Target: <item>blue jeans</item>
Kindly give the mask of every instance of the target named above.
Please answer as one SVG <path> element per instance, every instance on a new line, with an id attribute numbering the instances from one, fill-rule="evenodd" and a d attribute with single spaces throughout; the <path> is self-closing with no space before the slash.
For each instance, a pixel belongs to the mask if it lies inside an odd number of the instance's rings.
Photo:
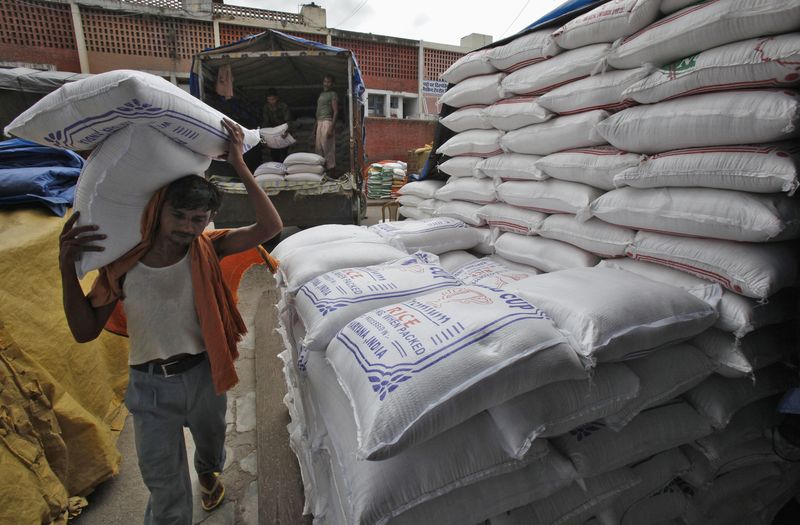
<path id="1" fill-rule="evenodd" d="M 211 377 L 210 365 L 207 359 L 185 372 L 169 377 L 159 376 L 131 369 L 125 402 L 133 417 L 136 447 L 141 474 L 150 494 L 144 518 L 145 525 L 192 525 L 192 493 L 183 428 L 188 426 L 195 443 L 194 467 L 199 475 L 222 471 L 225 461 L 224 441 L 226 429 L 225 416 L 227 405 L 225 394 L 216 395 Z"/>

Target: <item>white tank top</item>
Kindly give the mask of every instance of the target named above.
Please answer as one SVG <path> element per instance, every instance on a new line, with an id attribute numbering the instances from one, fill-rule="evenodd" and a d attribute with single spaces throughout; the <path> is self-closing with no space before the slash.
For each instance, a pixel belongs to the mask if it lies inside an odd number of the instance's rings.
<path id="1" fill-rule="evenodd" d="M 149 267 L 140 262 L 127 272 L 123 286 L 125 299 L 123 303 L 127 319 L 127 326 L 130 339 L 129 364 L 134 365 L 157 359 L 165 359 L 178 354 L 196 354 L 204 352 L 204 344 L 197 314 L 191 277 L 191 263 L 188 253 L 181 261 L 169 266 L 158 268 Z"/>

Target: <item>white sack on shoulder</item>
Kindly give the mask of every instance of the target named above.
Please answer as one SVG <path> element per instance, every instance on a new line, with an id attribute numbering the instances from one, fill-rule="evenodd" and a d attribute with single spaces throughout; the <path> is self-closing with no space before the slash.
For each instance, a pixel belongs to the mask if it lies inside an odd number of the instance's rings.
<path id="1" fill-rule="evenodd" d="M 565 213 L 576 215 L 581 219 L 585 216 L 592 201 L 603 195 L 603 191 L 583 184 L 552 179 L 541 181 L 513 181 L 505 182 L 497 186 L 496 191 L 498 200 L 512 205 L 540 211 L 546 213 Z"/>
<path id="2" fill-rule="evenodd" d="M 501 98 L 501 82 L 505 75 L 504 73 L 493 74 L 471 77 L 453 86 L 444 93 L 439 99 L 438 103 L 442 105 L 446 104 L 453 107 L 462 107 L 472 105 L 487 105 L 492 104 Z"/>
<path id="3" fill-rule="evenodd" d="M 369 229 L 395 245 L 410 253 L 421 251 L 438 254 L 446 251 L 472 249 L 483 239 L 474 229 L 458 219 L 443 217 L 438 217 L 417 221 L 400 221 L 386 222 L 372 226 Z"/>
<path id="4" fill-rule="evenodd" d="M 765 299 L 783 288 L 796 284 L 798 273 L 797 244 L 791 242 L 769 243 L 745 243 L 723 240 L 687 238 L 640 231 L 625 253 L 628 257 L 647 262 L 652 262 L 681 270 L 718 283 L 738 294 L 757 299 Z"/>
<path id="5" fill-rule="evenodd" d="M 536 162 L 536 166 L 552 178 L 585 184 L 605 190 L 611 190 L 615 188 L 615 176 L 624 170 L 638 165 L 642 159 L 642 155 L 626 152 L 610 146 L 597 146 L 595 147 L 574 149 L 551 154 Z"/>
<path id="6" fill-rule="evenodd" d="M 212 161 L 209 157 L 195 153 L 169 139 L 151 127 L 144 125 L 129 125 L 110 136 L 94 150 L 83 167 L 75 189 L 74 212 L 81 212 L 76 226 L 94 224 L 99 226 L 99 232 L 108 237 L 93 243 L 104 248 L 101 252 L 85 251 L 76 263 L 77 274 L 81 278 L 90 271 L 109 264 L 126 253 L 142 240 L 140 226 L 143 213 L 152 196 L 165 185 L 188 174 L 202 175 Z"/>
<path id="7" fill-rule="evenodd" d="M 439 147 L 435 153 L 452 157 L 462 155 L 485 157 L 501 154 L 500 140 L 504 133 L 503 131 L 491 129 L 492 130 L 469 130 L 456 134 Z"/>
<path id="8" fill-rule="evenodd" d="M 800 99 L 796 93 L 788 90 L 749 90 L 695 95 L 662 102 L 652 105 L 631 107 L 611 116 L 598 124 L 595 130 L 610 143 L 623 150 L 642 153 L 656 153 L 683 148 L 760 143 L 787 140 L 798 134 L 797 123 L 800 112 Z"/>
<path id="9" fill-rule="evenodd" d="M 539 309 L 510 292 L 496 291 L 483 287 L 463 286 L 429 294 L 398 304 L 382 307 L 360 317 L 343 328 L 329 346 L 326 354 L 353 408 L 357 427 L 359 456 L 369 459 L 380 459 L 392 456 L 410 445 L 424 441 L 484 410 L 522 393 L 555 381 L 584 376 L 585 372 L 574 351 L 561 333 Z"/>
<path id="10" fill-rule="evenodd" d="M 539 30 L 519 37 L 504 45 L 491 48 L 488 52 L 489 62 L 499 70 L 513 71 L 522 67 L 545 60 L 558 54 L 561 50 L 552 39 L 550 30 Z"/>
<path id="11" fill-rule="evenodd" d="M 229 136 L 221 121 L 225 115 L 161 77 L 144 72 L 129 70 L 116 70 L 94 75 L 62 86 L 44 97 L 12 121 L 5 129 L 5 133 L 48 146 L 83 151 L 92 149 L 118 130 L 133 124 L 148 125 L 179 144 L 201 155 L 219 157 L 228 152 Z M 259 131 L 244 129 L 244 150 L 248 150 L 260 142 Z"/>
<path id="12" fill-rule="evenodd" d="M 528 300 L 540 306 L 548 312 L 558 326 L 573 335 L 580 345 L 582 354 L 602 362 L 632 359 L 656 348 L 689 339 L 712 325 L 718 316 L 716 308 L 721 292 L 718 285 L 710 284 L 694 291 L 698 296 L 681 289 L 653 281 L 628 272 L 611 268 L 596 267 L 592 268 L 575 268 L 539 276 L 519 283 L 515 291 Z"/>
<path id="13" fill-rule="evenodd" d="M 747 242 L 761 242 L 794 239 L 800 236 L 800 201 L 782 194 L 756 194 L 736 191 L 702 188 L 660 188 L 640 189 L 625 187 L 608 192 L 591 203 L 591 214 L 609 223 L 632 228 L 680 235 Z"/>
<path id="14" fill-rule="evenodd" d="M 534 124 L 545 122 L 554 116 L 551 112 L 538 105 L 538 97 L 514 97 L 501 100 L 483 109 L 481 113 L 490 126 L 501 130 L 508 131 Z"/>
<path id="15" fill-rule="evenodd" d="M 614 111 L 635 105 L 635 102 L 626 97 L 623 92 L 633 84 L 646 76 L 649 71 L 643 67 L 635 70 L 611 71 L 575 81 L 555 89 L 539 97 L 537 104 L 557 114 L 564 115 L 599 109 Z"/>
<path id="16" fill-rule="evenodd" d="M 596 44 L 577 49 L 567 51 L 548 60 L 530 65 L 517 70 L 502 79 L 500 88 L 501 98 L 506 98 L 513 94 L 520 95 L 540 95 L 570 82 L 589 76 L 598 66 L 606 56 L 611 48 L 611 44 Z"/>
<path id="17" fill-rule="evenodd" d="M 660 66 L 702 51 L 729 43 L 766 35 L 786 33 L 800 28 L 800 5 L 794 0 L 727 0 L 721 1 L 702 2 L 662 19 L 625 39 L 609 53 L 608 62 L 612 67 L 620 69 L 632 69 L 646 63 Z"/>
<path id="18" fill-rule="evenodd" d="M 475 167 L 476 171 L 482 176 L 488 177 L 496 181 L 519 180 L 545 180 L 547 177 L 541 170 L 536 167 L 536 162 L 542 158 L 541 156 L 515 153 L 506 153 L 480 160 Z"/>
<path id="19" fill-rule="evenodd" d="M 510 131 L 500 138 L 500 145 L 504 151 L 527 154 L 546 155 L 560 151 L 576 148 L 605 144 L 607 140 L 596 131 L 596 127 L 609 117 L 609 113 L 600 109 L 588 112 L 558 117 L 547 122 L 524 127 L 514 131 Z"/>
<path id="20" fill-rule="evenodd" d="M 637 32 L 657 19 L 659 15 L 659 8 L 661 0 L 611 0 L 571 20 L 553 33 L 553 38 L 560 47 L 567 49 L 572 49 L 596 43 L 612 42 Z"/>
<path id="21" fill-rule="evenodd" d="M 458 83 L 470 77 L 491 74 L 498 70 L 489 61 L 488 51 L 484 50 L 477 50 L 461 57 L 448 67 L 440 76 L 441 79 L 453 84 Z"/>
<path id="22" fill-rule="evenodd" d="M 644 104 L 656 103 L 662 100 L 706 92 L 721 91 L 742 88 L 791 86 L 800 83 L 797 66 L 800 61 L 800 32 L 770 37 L 757 38 L 713 48 L 669 64 L 654 71 L 647 77 L 629 87 L 624 93 L 625 97 Z"/>
<path id="23" fill-rule="evenodd" d="M 574 216 L 567 214 L 555 214 L 549 216 L 542 224 L 537 231 L 539 235 L 545 238 L 553 239 L 568 243 L 602 257 L 619 257 L 624 256 L 626 248 L 635 239 L 635 231 L 608 223 L 593 218 L 586 221 L 579 221 Z"/>
<path id="24" fill-rule="evenodd" d="M 800 164 L 800 146 L 789 142 L 775 144 L 726 146 L 682 149 L 643 157 L 641 162 L 615 175 L 613 181 L 618 186 L 630 186 L 640 188 L 671 187 L 701 187 L 734 190 L 757 193 L 772 193 L 785 192 L 792 196 L 798 186 L 798 168 Z"/>
<path id="25" fill-rule="evenodd" d="M 501 234 L 495 242 L 495 250 L 498 255 L 513 262 L 533 267 L 544 272 L 556 272 L 570 268 L 589 267 L 596 265 L 599 260 L 597 256 L 574 246 L 563 242 L 534 236 L 527 236 L 509 232 Z"/>

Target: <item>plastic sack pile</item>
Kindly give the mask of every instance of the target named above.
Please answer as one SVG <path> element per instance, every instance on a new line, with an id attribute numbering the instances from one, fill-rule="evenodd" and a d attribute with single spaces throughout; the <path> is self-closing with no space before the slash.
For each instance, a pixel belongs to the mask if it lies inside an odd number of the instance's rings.
<path id="1" fill-rule="evenodd" d="M 274 184 L 276 182 L 322 182 L 325 172 L 324 164 L 325 160 L 322 156 L 308 152 L 297 152 L 289 155 L 281 162 L 266 162 L 260 165 L 253 173 L 256 181 L 264 185 Z"/>
<path id="2" fill-rule="evenodd" d="M 443 75 L 453 85 L 443 102 L 461 108 L 442 119 L 457 134 L 438 149 L 449 158 L 439 166 L 451 179 L 410 183 L 401 189 L 401 215 L 417 219 L 352 230 L 322 247 L 284 240 L 281 310 L 292 442 L 302 467 L 309 511 L 322 523 L 603 523 L 768 523 L 799 488 L 800 469 L 777 454 L 772 442 L 777 398 L 796 382 L 796 373 L 784 364 L 794 357 L 798 230 L 796 131 L 800 5 L 789 1 L 722 0 L 705 2 L 612 1 L 560 28 L 526 34 L 507 44 L 465 56 Z M 332 253 L 333 267 L 309 269 L 311 249 Z M 492 343 L 498 333 L 508 344 L 500 349 Z M 565 340 L 549 337 L 553 327 Z"/>
<path id="3" fill-rule="evenodd" d="M 158 76 L 136 71 L 120 70 L 96 75 L 65 85 L 49 94 L 20 115 L 5 128 L 5 133 L 45 145 L 78 151 L 93 150 L 82 169 L 75 191 L 74 209 L 82 213 L 77 225 L 97 224 L 108 239 L 97 242 L 106 248 L 101 252 L 88 252 L 78 263 L 78 276 L 108 264 L 135 246 L 141 239 L 139 228 L 142 211 L 153 194 L 163 186 L 187 174 L 203 174 L 213 158 L 225 155 L 228 145 L 228 135 L 221 122 L 224 115 Z M 249 149 L 260 141 L 258 131 L 245 129 L 244 148 Z"/>
<path id="4" fill-rule="evenodd" d="M 366 185 L 367 198 L 372 199 L 383 200 L 391 198 L 396 198 L 399 190 L 406 182 L 407 166 L 405 162 L 399 161 L 380 161 L 382 162 L 372 163 L 367 170 Z"/>

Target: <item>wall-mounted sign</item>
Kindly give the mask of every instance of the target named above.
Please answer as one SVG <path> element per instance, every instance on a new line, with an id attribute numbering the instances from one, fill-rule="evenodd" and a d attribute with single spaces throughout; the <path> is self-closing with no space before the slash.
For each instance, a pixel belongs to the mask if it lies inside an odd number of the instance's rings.
<path id="1" fill-rule="evenodd" d="M 448 84 L 446 81 L 430 80 L 423 80 L 423 87 L 422 92 L 426 95 L 433 95 L 440 96 L 444 94 L 447 89 Z"/>

